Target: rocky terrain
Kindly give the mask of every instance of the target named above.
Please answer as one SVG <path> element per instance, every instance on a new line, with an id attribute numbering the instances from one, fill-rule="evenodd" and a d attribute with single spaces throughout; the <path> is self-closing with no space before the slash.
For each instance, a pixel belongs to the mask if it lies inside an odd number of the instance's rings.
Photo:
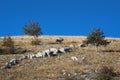
<path id="1" fill-rule="evenodd" d="M 113 80 L 120 80 L 120 74 L 119 76 L 120 71 L 120 67 L 119 69 L 120 63 L 120 39 L 118 39 L 108 38 L 108 39 L 111 43 L 107 46 L 106 47 L 100 46 L 99 49 L 99 53 L 96 53 L 94 46 L 90 45 L 91 46 L 82 46 L 82 41 L 86 38 L 77 36 L 79 37 L 72 36 L 74 37 L 69 36 L 65 37 L 63 36 L 61 37 L 65 40 L 61 44 L 55 43 L 55 40 L 59 37 L 57 36 L 42 36 L 38 38 L 43 42 L 40 45 L 36 46 L 34 46 L 30 45 L 30 41 L 32 40 L 32 37 L 25 37 L 27 36 L 22 37 L 18 36 L 20 37 L 13 37 L 11 38 L 15 41 L 15 45 L 16 49 L 21 49 L 26 51 L 24 52 L 19 54 L 1 55 L 0 56 L 0 68 L 1 66 L 0 73 L 0 80 L 98 80 L 99 74 L 100 74 L 100 70 L 102 66 L 112 67 L 113 68 L 115 73 L 116 73 L 116 76 L 112 77 L 115 79 Z M 10 64 L 10 66 L 8 66 L 8 61 Z M 1 41 L 2 41 L 2 37 L 0 40 Z"/>

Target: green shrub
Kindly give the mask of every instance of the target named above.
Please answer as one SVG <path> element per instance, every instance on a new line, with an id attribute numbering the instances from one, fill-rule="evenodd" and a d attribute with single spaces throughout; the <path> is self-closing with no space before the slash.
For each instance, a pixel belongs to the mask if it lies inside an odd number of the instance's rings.
<path id="1" fill-rule="evenodd" d="M 103 74 L 99 76 L 100 79 L 98 80 L 112 80 L 112 77 L 111 76 L 106 74 Z"/>
<path id="2" fill-rule="evenodd" d="M 10 36 L 5 36 L 3 40 L 3 47 L 4 45 L 3 52 L 5 54 L 13 54 L 14 52 L 14 42 Z"/>
<path id="3" fill-rule="evenodd" d="M 72 41 L 71 43 L 78 43 L 76 41 Z"/>
<path id="4" fill-rule="evenodd" d="M 33 45 L 40 45 L 41 41 L 39 40 L 32 40 L 31 43 Z"/>
<path id="5" fill-rule="evenodd" d="M 3 46 L 8 47 L 14 47 L 14 42 L 10 36 L 5 36 L 3 40 Z"/>

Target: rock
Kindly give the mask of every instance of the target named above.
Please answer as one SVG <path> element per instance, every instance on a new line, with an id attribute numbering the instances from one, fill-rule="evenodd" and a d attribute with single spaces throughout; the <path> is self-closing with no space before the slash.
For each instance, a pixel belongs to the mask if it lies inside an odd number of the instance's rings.
<path id="1" fill-rule="evenodd" d="M 31 59 L 36 58 L 36 55 L 32 54 L 30 54 L 29 57 Z"/>
<path id="2" fill-rule="evenodd" d="M 30 58 L 27 56 L 29 55 L 23 55 L 22 58 L 21 56 L 19 60 L 22 60 Z"/>
<path id="3" fill-rule="evenodd" d="M 5 69 L 5 66 L 1 66 L 1 69 Z"/>
<path id="4" fill-rule="evenodd" d="M 78 61 L 78 58 L 76 56 L 72 56 L 71 59 L 74 61 Z"/>
<path id="5" fill-rule="evenodd" d="M 90 74 L 94 71 L 90 70 L 84 70 L 83 72 L 86 74 Z"/>
<path id="6" fill-rule="evenodd" d="M 43 79 L 46 80 L 51 80 L 53 79 L 45 78 L 47 79 Z"/>
<path id="7" fill-rule="evenodd" d="M 95 45 L 91 44 L 88 44 L 88 47 L 93 47 Z"/>
<path id="8" fill-rule="evenodd" d="M 11 66 L 12 66 L 10 62 L 6 62 L 8 63 L 5 63 L 4 69 L 11 68 Z"/>
<path id="9" fill-rule="evenodd" d="M 64 48 L 60 48 L 59 50 L 58 48 L 58 53 L 65 53 L 65 52 Z"/>
<path id="10" fill-rule="evenodd" d="M 85 57 L 83 57 L 79 59 L 79 63 L 81 63 L 81 64 L 86 62 Z"/>
<path id="11" fill-rule="evenodd" d="M 48 49 L 42 52 L 43 57 L 50 57 L 50 50 Z"/>
<path id="12" fill-rule="evenodd" d="M 77 45 L 80 47 L 86 47 L 86 44 L 82 43 Z"/>
<path id="13" fill-rule="evenodd" d="M 76 74 L 78 73 L 74 73 L 74 76 L 78 75 Z"/>
<path id="14" fill-rule="evenodd" d="M 12 59 L 12 61 L 11 59 L 9 63 L 12 65 L 14 65 L 18 64 L 19 61 L 16 59 Z"/>
<path id="15" fill-rule="evenodd" d="M 72 45 L 69 45 L 70 48 L 74 48 L 75 46 L 71 44 Z"/>
<path id="16" fill-rule="evenodd" d="M 43 57 L 42 53 L 38 52 L 35 56 L 37 57 L 35 58 L 39 58 Z"/>
<path id="17" fill-rule="evenodd" d="M 68 74 L 69 78 L 71 75 L 72 74 Z"/>
<path id="18" fill-rule="evenodd" d="M 65 80 L 65 78 L 57 78 L 59 79 L 55 79 L 58 80 Z"/>
<path id="19" fill-rule="evenodd" d="M 60 71 L 62 72 L 63 76 L 66 75 L 66 71 L 64 70 Z"/>
<path id="20" fill-rule="evenodd" d="M 51 48 L 49 49 L 50 51 L 50 55 L 52 56 L 56 56 L 58 51 L 56 48 Z"/>
<path id="21" fill-rule="evenodd" d="M 58 48 L 58 53 L 63 53 L 70 52 L 72 49 L 69 47 L 64 47 L 59 49 Z"/>
<path id="22" fill-rule="evenodd" d="M 66 47 L 64 48 L 65 52 L 69 52 L 73 50 L 69 47 Z"/>

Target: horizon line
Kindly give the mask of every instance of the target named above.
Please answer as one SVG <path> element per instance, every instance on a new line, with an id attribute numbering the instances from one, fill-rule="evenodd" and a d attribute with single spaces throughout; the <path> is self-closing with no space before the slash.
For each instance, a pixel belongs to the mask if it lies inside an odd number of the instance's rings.
<path id="1" fill-rule="evenodd" d="M 51 36 L 56 37 L 86 37 L 88 36 L 80 35 L 39 35 L 39 38 L 41 36 L 42 37 L 46 36 L 47 37 L 48 36 L 53 37 Z M 21 36 L 25 37 L 26 36 L 31 36 L 29 35 L 13 35 L 10 37 L 23 37 Z M 104 38 L 115 39 L 120 39 L 120 37 L 106 37 Z M 4 37 L 5 36 L 0 36 L 0 38 Z"/>

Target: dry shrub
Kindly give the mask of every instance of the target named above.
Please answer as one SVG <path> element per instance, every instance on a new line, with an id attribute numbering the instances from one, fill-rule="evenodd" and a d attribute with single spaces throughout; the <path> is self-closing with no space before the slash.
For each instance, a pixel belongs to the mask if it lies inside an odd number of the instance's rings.
<path id="1" fill-rule="evenodd" d="M 100 71 L 98 78 L 98 80 L 112 80 L 113 78 L 114 77 L 118 75 L 115 73 L 113 68 L 111 67 L 103 66 Z"/>
<path id="2" fill-rule="evenodd" d="M 6 54 L 13 54 L 14 52 L 14 42 L 10 36 L 6 36 L 5 38 L 4 36 L 3 42 L 4 50 L 3 48 L 3 53 Z"/>
<path id="3" fill-rule="evenodd" d="M 41 41 L 37 39 L 38 40 L 32 40 L 31 43 L 33 45 L 40 45 Z"/>

